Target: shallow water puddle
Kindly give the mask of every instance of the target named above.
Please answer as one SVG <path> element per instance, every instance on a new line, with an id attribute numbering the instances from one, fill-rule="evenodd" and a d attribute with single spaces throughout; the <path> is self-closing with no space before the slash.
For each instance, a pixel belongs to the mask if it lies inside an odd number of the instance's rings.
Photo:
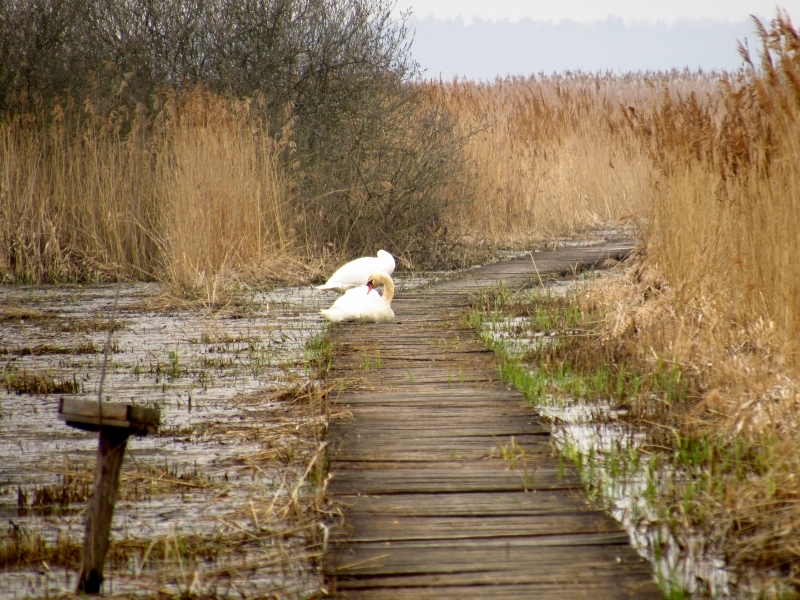
<path id="1" fill-rule="evenodd" d="M 249 408 L 240 402 L 247 394 L 260 389 L 275 389 L 286 382 L 301 366 L 306 341 L 323 330 L 317 314 L 319 299 L 304 291 L 294 290 L 253 296 L 246 316 L 216 316 L 179 311 L 166 314 L 142 311 L 136 307 L 148 296 L 149 286 L 130 286 L 123 289 L 119 310 L 120 329 L 115 331 L 103 394 L 108 399 L 138 403 L 161 408 L 165 433 L 177 434 L 204 423 L 240 420 Z M 60 394 L 15 394 L 15 380 L 43 374 L 57 381 L 77 382 L 76 395 L 91 397 L 98 393 L 106 332 L 96 328 L 106 327 L 114 292 L 113 287 L 65 290 L 61 288 L 51 290 L 11 288 L 2 289 L 3 302 L 43 312 L 47 317 L 5 321 L 0 336 L 0 346 L 5 350 L 0 408 L 4 417 L 0 453 L 11 458 L 0 465 L 0 480 L 9 484 L 42 483 L 40 475 L 27 469 L 43 455 L 58 456 L 65 450 L 81 449 L 87 436 L 54 420 Z M 135 440 L 137 449 L 158 447 L 163 436 Z M 25 354 L 24 349 L 64 348 L 65 354 Z M 81 354 L 67 353 L 82 346 L 96 348 L 96 352 Z"/>

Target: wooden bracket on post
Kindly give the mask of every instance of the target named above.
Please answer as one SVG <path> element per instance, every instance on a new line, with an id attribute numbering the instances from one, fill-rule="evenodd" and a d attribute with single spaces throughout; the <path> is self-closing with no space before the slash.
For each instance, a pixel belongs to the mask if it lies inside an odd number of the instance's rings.
<path id="1" fill-rule="evenodd" d="M 156 433 L 160 422 L 160 410 L 119 402 L 100 402 L 89 399 L 62 397 L 59 404 L 58 418 L 71 426 L 89 431 L 98 431 L 101 426 L 123 428 L 128 430 L 129 434 L 144 435 L 148 433 Z"/>
<path id="2" fill-rule="evenodd" d="M 118 402 L 100 402 L 90 399 L 60 398 L 58 418 L 70 426 L 89 431 L 99 431 L 99 440 L 96 469 L 92 495 L 86 514 L 85 535 L 82 558 L 82 567 L 78 579 L 77 592 L 88 594 L 98 594 L 103 580 L 103 568 L 109 545 L 109 536 L 118 489 L 121 467 L 129 435 L 144 435 L 157 432 L 160 421 L 160 410 Z"/>

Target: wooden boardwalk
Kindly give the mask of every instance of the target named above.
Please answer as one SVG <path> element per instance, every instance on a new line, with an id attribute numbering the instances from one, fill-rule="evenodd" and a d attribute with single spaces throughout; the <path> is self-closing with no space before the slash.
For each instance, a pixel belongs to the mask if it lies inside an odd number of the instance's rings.
<path id="1" fill-rule="evenodd" d="M 332 327 L 333 353 L 330 381 L 339 383 L 340 392 L 330 395 L 345 415 L 330 422 L 329 439 L 330 478 L 327 493 L 341 508 L 343 520 L 335 525 L 325 567 L 330 593 L 344 598 L 594 598 L 662 598 L 649 565 L 630 547 L 627 535 L 612 518 L 585 499 L 577 472 L 554 457 L 547 428 L 518 391 L 498 381 L 495 358 L 476 338 L 466 321 L 469 292 L 503 282 L 508 288 L 520 288 L 544 277 L 626 254 L 630 242 L 608 242 L 601 245 L 535 253 L 536 266 L 529 256 L 477 269 L 459 279 L 440 283 L 429 289 L 401 293 L 393 303 L 397 318 L 392 324 L 346 324 Z"/>

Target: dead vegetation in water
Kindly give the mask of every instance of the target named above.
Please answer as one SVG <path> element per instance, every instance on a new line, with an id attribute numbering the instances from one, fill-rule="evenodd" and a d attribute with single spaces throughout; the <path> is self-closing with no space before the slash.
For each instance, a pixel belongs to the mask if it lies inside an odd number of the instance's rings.
<path id="1" fill-rule="evenodd" d="M 8 393 L 40 395 L 71 394 L 78 393 L 83 388 L 75 375 L 71 377 L 54 375 L 48 372 L 35 372 L 17 368 L 12 365 L 8 365 L 3 368 L 1 385 Z"/>
<path id="2" fill-rule="evenodd" d="M 639 446 L 604 457 L 605 466 L 624 481 L 626 468 L 635 473 L 642 461 L 648 466 L 647 502 L 678 544 L 691 540 L 695 557 L 725 555 L 728 559 L 733 591 L 744 594 L 759 592 L 763 598 L 792 597 L 791 588 L 797 585 L 797 528 L 800 500 L 794 481 L 800 475 L 796 432 L 797 404 L 784 392 L 763 399 L 775 412 L 768 428 L 756 430 L 745 421 L 731 422 L 721 410 L 721 388 L 707 389 L 708 375 L 727 377 L 727 394 L 745 394 L 741 386 L 747 377 L 749 386 L 760 378 L 755 371 L 735 374 L 741 363 L 728 348 L 726 357 L 705 355 L 708 362 L 692 364 L 670 360 L 667 346 L 680 322 L 672 311 L 667 283 L 642 269 L 641 256 L 625 266 L 582 287 L 576 295 L 560 296 L 538 291 L 515 293 L 500 288 L 473 298 L 473 325 L 481 330 L 493 319 L 502 319 L 508 335 L 531 341 L 521 349 L 508 350 L 503 342 L 491 342 L 501 353 L 501 375 L 519 387 L 531 401 L 545 405 L 578 399 L 589 409 L 597 401 L 601 415 L 613 410 L 615 427 L 622 423 L 644 439 Z M 597 493 L 603 486 L 588 476 L 589 493 Z M 746 396 L 740 400 L 740 409 L 753 410 Z M 775 426 L 788 436 L 781 438 L 776 434 Z M 596 459 L 588 455 L 582 468 Z M 699 590 L 707 583 L 697 579 Z M 663 337 L 651 337 L 656 329 Z M 750 343 L 757 343 L 750 332 Z"/>
<path id="3" fill-rule="evenodd" d="M 0 306 L 0 322 L 7 321 L 16 321 L 43 320 L 57 318 L 58 316 L 53 314 L 39 311 L 27 307 L 6 305 L 4 306 Z"/>
<path id="4" fill-rule="evenodd" d="M 8 305 L 0 307 L 0 322 L 34 322 L 62 332 L 103 332 L 113 328 L 114 331 L 119 331 L 125 328 L 126 324 L 120 320 L 111 321 L 107 318 L 98 315 L 87 318 L 66 318 L 62 315 L 52 312 L 40 311 L 27 307 Z"/>
<path id="5" fill-rule="evenodd" d="M 115 332 L 125 329 L 127 326 L 125 322 L 118 319 L 113 320 L 98 315 L 90 318 L 80 319 L 59 319 L 56 325 L 57 329 L 62 332 L 83 332 L 87 333 L 96 332 L 105 332 L 112 330 Z"/>
<path id="6" fill-rule="evenodd" d="M 211 439 L 232 449 L 220 465 L 207 464 L 204 468 L 153 463 L 146 455 L 138 456 L 134 445 L 123 469 L 116 518 L 126 520 L 125 514 L 140 505 L 158 507 L 160 511 L 174 511 L 184 502 L 193 506 L 192 527 L 180 527 L 177 522 L 166 528 L 154 521 L 149 531 L 139 529 L 113 536 L 105 577 L 114 579 L 115 595 L 141 592 L 198 597 L 226 597 L 236 589 L 255 595 L 300 595 L 316 593 L 321 585 L 319 568 L 327 537 L 322 518 L 326 509 L 323 496 L 326 473 L 325 442 L 329 415 L 324 389 L 315 383 L 298 380 L 276 395 L 254 394 L 241 400 L 247 419 L 227 424 L 209 423 L 188 429 L 162 431 L 161 436 Z M 0 536 L 0 567 L 19 569 L 44 561 L 50 568 L 77 569 L 82 541 L 82 529 L 46 535 L 12 522 Z M 31 495 L 18 497 L 20 514 L 65 514 L 83 509 L 94 477 L 92 462 L 70 462 L 66 456 L 62 464 L 50 466 L 51 473 L 59 474 L 62 485 L 37 487 Z M 314 358 L 315 366 L 325 359 L 323 343 Z"/>
<path id="7" fill-rule="evenodd" d="M 324 443 L 329 417 L 322 378 L 328 361 L 324 336 L 307 338 L 319 329 L 291 292 L 277 292 L 274 314 L 248 295 L 233 304 L 230 311 L 246 311 L 247 322 L 194 314 L 170 315 L 137 314 L 133 305 L 148 295 L 135 290 L 123 299 L 128 324 L 122 336 L 123 357 L 112 357 L 136 400 L 155 403 L 170 414 L 158 437 L 132 440 L 124 462 L 107 571 L 107 595 L 127 597 L 138 594 L 202 597 L 229 597 L 242 591 L 250 597 L 315 595 L 322 585 L 319 567 L 326 540 L 323 491 L 327 468 Z M 57 596 L 73 589 L 83 536 L 83 511 L 93 483 L 96 437 L 55 431 L 56 444 L 42 438 L 50 435 L 55 399 L 7 398 L 4 414 L 12 428 L 28 421 L 33 431 L 18 445 L 7 437 L 22 484 L 0 488 L 0 500 L 12 523 L 0 529 L 0 569 L 12 590 L 35 590 L 36 594 Z M 20 324 L 7 336 L 22 348 L 36 349 L 40 339 L 53 339 L 54 350 L 74 336 L 60 331 L 58 319 L 30 325 Z M 62 354 L 33 354 L 14 357 L 32 373 L 31 365 L 54 366 Z M 88 365 L 71 367 L 94 382 L 97 360 Z M 74 448 L 54 457 L 36 446 L 39 439 L 49 448 Z M 139 346 L 130 339 L 145 334 L 151 345 Z M 197 379 L 203 375 L 223 381 L 219 386 Z M 54 295 L 55 309 L 71 297 Z M 21 298 L 26 290 L 13 290 Z M 66 313 L 81 314 L 72 307 Z"/>
<path id="8" fill-rule="evenodd" d="M 639 414 L 664 428 L 665 438 L 656 443 L 672 449 L 677 457 L 692 451 L 691 467 L 707 473 L 707 481 L 681 500 L 675 499 L 683 514 L 707 534 L 707 543 L 723 550 L 734 567 L 766 569 L 797 585 L 800 581 L 799 541 L 800 495 L 794 482 L 800 477 L 800 450 L 797 433 L 800 428 L 800 373 L 791 366 L 791 358 L 782 355 L 786 350 L 774 328 L 758 319 L 748 324 L 732 321 L 728 313 L 713 298 L 697 298 L 688 304 L 657 270 L 640 261 L 622 276 L 603 281 L 583 297 L 584 306 L 602 311 L 606 316 L 597 331 L 601 344 L 623 349 L 633 363 L 650 372 L 671 371 L 676 384 L 683 392 L 678 402 L 643 401 L 635 405 Z"/>
<path id="9" fill-rule="evenodd" d="M 173 290 L 165 289 L 159 293 L 145 298 L 130 307 L 131 310 L 166 314 L 183 311 L 190 312 L 202 312 L 219 317 L 242 318 L 251 317 L 263 310 L 263 306 L 242 295 L 238 285 L 236 289 L 226 289 L 214 294 L 212 299 L 191 294 L 176 294 Z"/>
<path id="10" fill-rule="evenodd" d="M 79 565 L 81 554 L 81 545 L 65 536 L 59 536 L 55 543 L 48 543 L 44 536 L 30 532 L 27 528 L 17 525 L 13 520 L 9 520 L 6 532 L 0 535 L 0 568 L 16 567 L 34 562 L 44 561 L 49 564 L 58 565 Z"/>
<path id="11" fill-rule="evenodd" d="M 99 354 L 103 350 L 93 340 L 89 339 L 70 346 L 55 344 L 40 344 L 32 346 L 25 346 L 13 348 L 4 348 L 0 347 L 0 356 L 34 356 L 57 355 L 68 355 Z M 118 342 L 113 342 L 109 351 L 113 353 L 121 352 Z"/>

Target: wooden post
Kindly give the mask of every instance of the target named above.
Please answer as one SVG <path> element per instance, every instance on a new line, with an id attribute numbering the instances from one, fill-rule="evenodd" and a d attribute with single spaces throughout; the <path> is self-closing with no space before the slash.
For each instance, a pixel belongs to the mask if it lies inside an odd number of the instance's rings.
<path id="1" fill-rule="evenodd" d="M 120 427 L 110 427 L 102 426 L 99 430 L 99 440 L 96 469 L 92 495 L 86 514 L 84 543 L 82 557 L 82 567 L 79 575 L 77 591 L 89 594 L 98 594 L 103 580 L 103 569 L 109 545 L 109 536 L 118 489 L 121 467 L 130 431 Z"/>
<path id="2" fill-rule="evenodd" d="M 161 411 L 117 402 L 99 402 L 92 400 L 69 398 L 61 398 L 58 418 L 65 421 L 68 425 L 90 431 L 99 431 L 99 438 L 96 469 L 92 495 L 86 512 L 85 531 L 81 570 L 78 579 L 77 592 L 87 594 L 99 594 L 103 580 L 103 569 L 109 546 L 109 537 L 115 504 L 119 486 L 120 473 L 128 438 L 131 434 L 142 435 L 157 431 Z"/>

